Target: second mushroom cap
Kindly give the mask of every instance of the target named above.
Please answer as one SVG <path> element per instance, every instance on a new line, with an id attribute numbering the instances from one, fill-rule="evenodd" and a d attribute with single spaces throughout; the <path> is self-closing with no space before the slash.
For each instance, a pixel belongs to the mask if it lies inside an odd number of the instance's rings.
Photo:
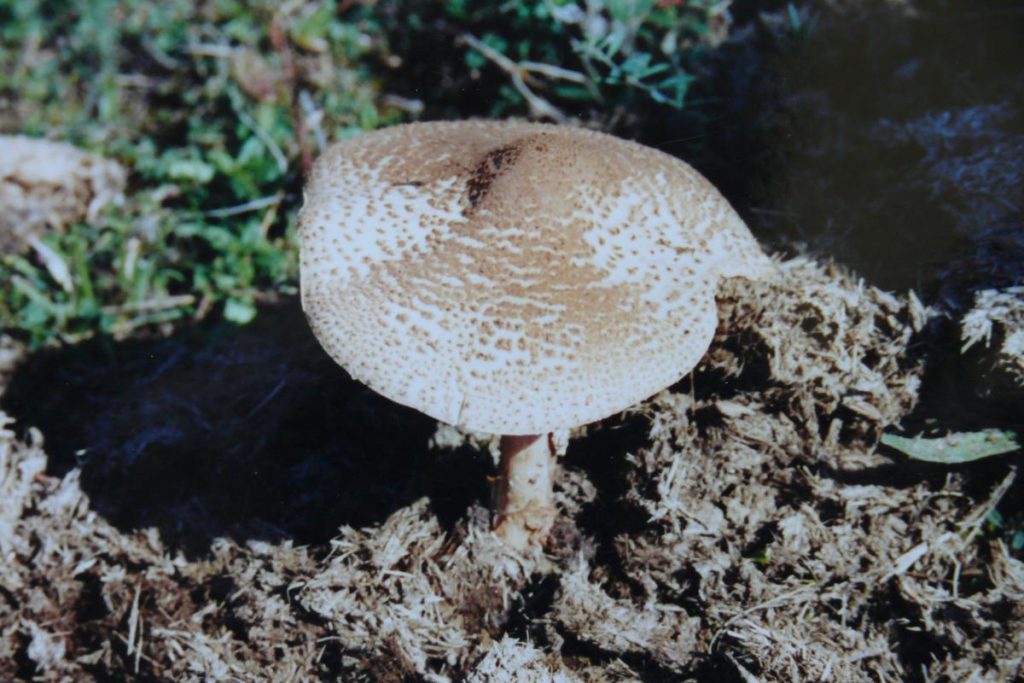
<path id="1" fill-rule="evenodd" d="M 475 431 L 503 434 L 542 434 L 598 420 L 646 398 L 688 374 L 708 348 L 717 322 L 714 294 L 719 277 L 759 275 L 771 264 L 739 217 L 722 196 L 690 166 L 664 153 L 601 133 L 561 126 L 504 122 L 453 122 L 400 125 L 338 143 L 320 157 L 306 188 L 306 201 L 299 218 L 303 307 L 321 344 L 351 375 L 383 395 L 443 421 Z"/>

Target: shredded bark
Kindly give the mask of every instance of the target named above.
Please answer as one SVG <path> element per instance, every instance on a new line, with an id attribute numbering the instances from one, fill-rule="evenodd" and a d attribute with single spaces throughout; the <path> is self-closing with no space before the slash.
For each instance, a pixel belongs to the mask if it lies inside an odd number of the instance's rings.
<path id="1" fill-rule="evenodd" d="M 743 680 L 1006 681 L 1024 675 L 1024 564 L 985 523 L 1018 476 L 1011 459 L 983 468 L 923 469 L 877 449 L 879 435 L 912 412 L 924 368 L 911 347 L 927 315 L 914 300 L 867 286 L 836 267 L 801 258 L 782 263 L 777 280 L 727 289 L 719 299 L 722 322 L 712 350 L 691 377 L 619 417 L 579 430 L 570 444 L 557 492 L 560 517 L 546 555 L 518 556 L 489 533 L 489 512 L 473 502 L 451 523 L 441 521 L 430 499 L 402 503 L 379 525 L 341 527 L 332 541 L 301 546 L 288 538 L 217 537 L 202 554 L 186 555 L 153 527 L 116 527 L 82 489 L 81 467 L 51 473 L 43 433 L 4 417 L 0 440 L 0 679 L 61 678 L 84 680 L 136 676 L 168 681 L 241 680 L 492 681 L 706 680 L 727 675 Z M 432 442 L 434 455 L 487 448 L 487 441 L 441 431 Z M 478 475 L 451 467 L 450 477 Z"/>

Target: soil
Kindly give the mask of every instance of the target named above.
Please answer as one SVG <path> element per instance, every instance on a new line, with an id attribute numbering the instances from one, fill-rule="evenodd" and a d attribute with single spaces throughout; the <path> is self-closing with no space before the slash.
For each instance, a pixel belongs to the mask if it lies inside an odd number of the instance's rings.
<path id="1" fill-rule="evenodd" d="M 690 376 L 631 410 L 573 433 L 557 485 L 558 521 L 545 551 L 518 556 L 489 534 L 488 478 L 493 472 L 492 440 L 444 427 L 349 380 L 319 349 L 294 300 L 263 311 L 249 327 L 208 324 L 163 339 L 99 340 L 31 354 L 5 336 L 0 349 L 0 680 L 731 681 L 1008 681 L 1024 679 L 1024 561 L 1004 527 L 1023 518 L 1019 452 L 954 467 L 921 463 L 878 444 L 883 431 L 911 434 L 989 427 L 1018 429 L 1024 386 L 1019 156 L 1024 95 L 1020 73 L 988 67 L 1003 57 L 1016 15 L 972 13 L 913 16 L 898 10 L 823 21 L 813 36 L 817 68 L 798 72 L 771 32 L 736 37 L 721 50 L 725 104 L 659 124 L 667 128 L 703 127 L 712 138 L 692 160 L 729 194 L 762 239 L 780 251 L 778 276 L 761 282 L 726 281 L 718 299 L 721 323 L 710 352 Z M 960 87 L 935 93 L 948 45 Z M 872 45 L 876 59 L 858 62 L 852 44 Z M 873 65 L 860 80 L 853 78 L 849 61 Z M 769 117 L 753 121 L 751 112 L 765 102 Z"/>

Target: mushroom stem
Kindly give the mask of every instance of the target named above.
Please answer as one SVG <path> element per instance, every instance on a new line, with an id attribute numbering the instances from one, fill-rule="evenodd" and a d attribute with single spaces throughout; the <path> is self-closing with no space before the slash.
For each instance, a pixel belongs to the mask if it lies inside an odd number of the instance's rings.
<path id="1" fill-rule="evenodd" d="M 556 511 L 553 500 L 553 480 L 556 450 L 553 434 L 520 436 L 502 436 L 500 446 L 500 462 L 494 497 L 496 513 L 494 531 L 506 544 L 520 551 L 525 551 L 542 544 L 546 539 L 555 519 Z"/>

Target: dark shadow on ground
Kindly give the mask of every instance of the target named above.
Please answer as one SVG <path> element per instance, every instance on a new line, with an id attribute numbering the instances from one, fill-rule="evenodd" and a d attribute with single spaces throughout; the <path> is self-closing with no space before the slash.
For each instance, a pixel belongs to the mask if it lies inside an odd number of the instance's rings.
<path id="1" fill-rule="evenodd" d="M 486 502 L 490 458 L 471 449 L 432 450 L 427 447 L 438 423 L 422 414 L 388 401 L 350 378 L 319 348 L 295 300 L 267 310 L 250 326 L 215 325 L 184 332 L 168 339 L 113 343 L 106 339 L 33 355 L 18 369 L 0 403 L 24 430 L 33 425 L 43 432 L 52 475 L 61 475 L 80 464 L 83 487 L 96 510 L 121 529 L 157 526 L 166 542 L 191 554 L 204 552 L 215 537 L 274 539 L 290 538 L 301 544 L 327 541 L 342 524 L 357 526 L 376 523 L 418 498 L 428 495 L 443 524 L 452 524 L 473 501 Z"/>
<path id="2" fill-rule="evenodd" d="M 693 163 L 735 205 L 761 241 L 777 249 L 802 241 L 811 253 L 844 262 L 877 286 L 892 290 L 914 289 L 929 301 L 962 307 L 975 289 L 1021 283 L 1024 250 L 1024 68 L 1024 11 L 997 0 L 921 0 L 912 13 L 879 2 L 862 4 L 856 12 L 831 11 L 819 4 L 736 0 L 731 8 L 735 21 L 731 40 L 692 65 L 699 76 L 689 91 L 686 109 L 646 116 L 637 136 L 644 142 Z"/>

